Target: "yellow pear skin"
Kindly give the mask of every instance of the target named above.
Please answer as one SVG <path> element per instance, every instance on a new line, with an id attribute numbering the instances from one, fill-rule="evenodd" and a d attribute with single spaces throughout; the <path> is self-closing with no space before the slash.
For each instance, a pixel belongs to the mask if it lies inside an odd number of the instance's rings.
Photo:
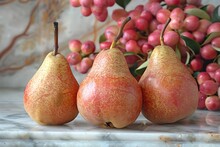
<path id="1" fill-rule="evenodd" d="M 72 73 L 68 63 L 63 55 L 59 54 L 54 55 L 51 51 L 46 57 L 38 70 L 32 78 L 28 83 L 25 89 L 24 94 L 24 107 L 29 116 L 34 120 L 40 124 L 45 125 L 61 125 L 71 121 L 77 116 L 78 112 L 76 103 L 76 99 L 77 93 L 79 86 L 75 78 Z"/>
<path id="2" fill-rule="evenodd" d="M 149 120 L 154 123 L 162 124 L 167 123 L 173 123 L 189 116 L 192 115 L 197 108 L 198 102 L 198 87 L 196 82 L 186 67 L 177 57 L 173 49 L 169 47 L 164 45 L 160 45 L 155 48 L 152 53 L 149 60 L 148 66 L 139 81 L 139 85 L 142 87 L 143 101 L 142 114 Z"/>
<path id="3" fill-rule="evenodd" d="M 142 96 L 141 89 L 136 80 L 131 74 L 123 54 L 118 48 L 112 48 L 107 50 L 102 50 L 96 57 L 93 65 L 90 71 L 87 76 L 82 82 L 79 89 L 77 96 L 77 104 L 79 112 L 85 119 L 95 125 L 99 125 L 101 126 L 105 125 L 117 128 L 123 128 L 134 122 L 140 114 L 142 106 Z"/>

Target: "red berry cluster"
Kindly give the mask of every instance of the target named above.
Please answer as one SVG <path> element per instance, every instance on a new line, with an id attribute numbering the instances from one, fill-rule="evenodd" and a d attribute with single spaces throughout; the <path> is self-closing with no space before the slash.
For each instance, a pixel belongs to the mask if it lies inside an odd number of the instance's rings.
<path id="1" fill-rule="evenodd" d="M 90 41 L 87 41 L 83 43 L 81 41 L 72 39 L 74 40 L 72 40 L 69 41 L 69 48 L 71 51 L 72 52 L 67 55 L 67 60 L 69 63 L 69 64 L 74 66 L 75 70 L 83 74 L 87 73 L 88 71 L 92 66 L 94 58 L 94 53 L 96 48 L 94 42 Z"/>
<path id="2" fill-rule="evenodd" d="M 96 19 L 102 22 L 103 21 L 105 21 L 108 16 L 108 12 L 107 8 L 113 6 L 115 4 L 115 0 L 70 0 L 70 4 L 74 7 L 81 7 L 81 12 L 83 16 L 89 16 L 93 13 L 96 18 Z"/>
<path id="3" fill-rule="evenodd" d="M 201 71 L 197 76 L 197 81 L 199 85 L 199 101 L 198 108 L 201 109 L 216 110 L 220 110 L 220 98 L 219 100 L 220 92 L 220 86 L 219 88 L 220 80 L 220 65 L 216 63 L 209 63 L 206 67 L 205 71 Z"/>
<path id="4" fill-rule="evenodd" d="M 220 57 L 219 53 L 220 49 L 220 26 L 219 13 L 216 21 L 216 11 L 220 6 L 215 7 L 213 4 L 203 5 L 201 0 L 149 0 L 144 4 L 140 4 L 136 6 L 132 10 L 128 10 L 121 8 L 113 10 L 111 17 L 115 24 L 108 26 L 105 30 L 102 36 L 102 41 L 99 45 L 100 50 L 110 48 L 112 42 L 116 36 L 122 23 L 127 17 L 131 17 L 131 19 L 126 25 L 123 31 L 123 35 L 117 44 L 117 46 L 124 54 L 130 69 L 134 76 L 139 76 L 143 73 L 137 71 L 137 68 L 149 58 L 151 52 L 156 46 L 160 44 L 160 34 L 168 18 L 172 18 L 164 34 L 164 43 L 174 49 L 182 62 L 187 65 L 187 66 L 197 81 L 199 88 L 200 95 L 198 108 L 201 109 L 216 110 L 220 110 L 220 64 Z M 77 0 L 70 0 L 71 4 L 74 6 L 86 7 L 82 0 L 78 0 L 78 5 L 74 4 Z M 91 9 L 94 5 L 98 6 L 94 0 L 84 0 L 90 3 L 92 5 L 86 5 Z M 107 0 L 104 0 L 105 4 L 105 8 L 111 5 L 107 5 Z M 104 19 L 100 19 L 96 17 L 99 21 L 104 21 Z M 117 0 L 113 1 L 117 4 Z M 80 56 L 81 61 L 82 56 Z"/>

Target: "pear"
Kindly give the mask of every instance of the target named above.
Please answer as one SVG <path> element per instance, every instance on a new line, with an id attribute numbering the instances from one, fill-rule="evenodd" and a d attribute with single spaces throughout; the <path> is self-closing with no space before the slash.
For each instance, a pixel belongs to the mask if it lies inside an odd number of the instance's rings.
<path id="1" fill-rule="evenodd" d="M 150 57 L 147 68 L 141 77 L 139 81 L 139 85 L 141 86 L 143 97 L 143 101 L 142 114 L 149 120 L 154 123 L 160 124 L 169 123 L 173 123 L 180 120 L 192 115 L 197 108 L 198 102 L 198 87 L 196 82 L 185 65 L 182 63 L 176 55 L 174 50 L 168 46 L 164 45 L 163 41 L 163 37 L 164 31 L 167 25 L 166 25 L 163 30 L 161 34 L 161 45 L 155 47 Z M 168 24 L 170 20 L 166 23 Z"/>
<path id="2" fill-rule="evenodd" d="M 120 49 L 113 47 L 117 41 L 116 38 L 110 49 L 100 51 L 94 60 L 93 66 L 85 78 L 80 85 L 79 90 L 77 96 L 77 105 L 79 112 L 83 118 L 95 125 L 102 126 L 121 128 L 125 127 L 134 122 L 140 114 L 142 106 L 142 96 L 141 89 L 136 79 L 132 76 L 130 72 L 124 56 Z"/>
<path id="3" fill-rule="evenodd" d="M 71 121 L 78 115 L 78 112 L 76 100 L 79 85 L 76 80 L 65 57 L 61 54 L 57 52 L 58 48 L 58 43 L 57 45 L 58 39 L 58 23 L 54 22 L 55 30 L 55 52 L 50 52 L 45 58 L 41 66 L 40 67 L 28 83 L 24 91 L 24 107 L 26 111 L 31 118 L 38 123 L 42 125 L 61 125 Z"/>

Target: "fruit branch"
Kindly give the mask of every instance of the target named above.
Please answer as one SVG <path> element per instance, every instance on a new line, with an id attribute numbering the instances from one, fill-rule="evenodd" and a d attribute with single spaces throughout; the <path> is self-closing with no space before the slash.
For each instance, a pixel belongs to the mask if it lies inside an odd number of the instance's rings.
<path id="1" fill-rule="evenodd" d="M 162 30 L 160 37 L 160 41 L 161 45 L 164 45 L 164 33 L 167 27 L 171 20 L 171 18 L 169 18 L 166 23 L 163 29 Z"/>
<path id="2" fill-rule="evenodd" d="M 122 37 L 123 33 L 123 30 L 125 26 L 131 19 L 131 17 L 127 17 L 123 22 L 121 26 L 117 35 L 111 45 L 110 49 L 114 47 L 115 47 L 116 44 L 118 40 Z"/>
<path id="3" fill-rule="evenodd" d="M 116 47 L 121 50 L 126 60 L 130 72 L 138 81 L 148 66 L 153 50 L 159 45 L 168 47 L 173 49 L 179 59 L 190 72 L 198 83 L 199 97 L 198 109 L 220 110 L 220 106 L 215 108 L 214 105 L 219 104 L 220 89 L 219 85 L 220 81 L 220 17 L 219 13 L 220 5 L 216 6 L 211 3 L 203 5 L 201 0 L 146 0 L 146 2 L 136 2 L 132 0 L 108 0 L 108 4 L 106 4 L 106 0 L 93 2 L 88 4 L 87 2 L 93 0 L 85 0 L 84 4 L 79 0 L 70 0 L 70 4 L 73 8 L 88 6 L 89 11 L 81 11 L 82 16 L 94 16 L 96 20 L 94 24 L 93 31 L 89 32 L 89 36 L 93 35 L 93 47 L 97 38 L 97 34 L 103 30 L 99 37 L 99 50 L 89 47 L 91 51 L 87 52 L 85 48 L 87 41 L 83 42 L 79 40 L 85 40 L 88 36 L 88 32 L 79 39 L 71 39 L 69 43 L 69 48 L 71 53 L 67 55 L 68 62 L 73 66 L 75 70 L 82 74 L 88 73 L 89 69 L 92 67 L 97 54 L 102 50 L 110 49 Z M 109 18 L 108 11 L 109 6 L 113 8 L 113 9 Z M 127 7 L 129 3 L 133 6 L 128 11 Z M 105 121 L 105 125 L 109 127 L 111 123 Z M 102 22 L 103 25 L 99 27 L 97 21 Z M 212 105 L 205 100 L 211 97 L 210 101 Z M 114 6 L 117 5 L 121 7 L 121 10 Z M 88 60 L 88 64 L 84 62 Z M 190 4 L 192 7 L 188 7 Z M 132 18 L 126 18 L 130 16 Z"/>
<path id="4" fill-rule="evenodd" d="M 55 43 L 54 56 L 56 56 L 57 55 L 59 46 L 58 45 L 58 22 L 54 22 L 54 45 Z"/>

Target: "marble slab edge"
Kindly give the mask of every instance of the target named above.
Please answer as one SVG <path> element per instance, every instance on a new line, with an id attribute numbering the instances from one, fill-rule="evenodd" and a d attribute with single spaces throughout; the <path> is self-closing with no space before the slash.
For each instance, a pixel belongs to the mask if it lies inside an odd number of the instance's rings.
<path id="1" fill-rule="evenodd" d="M 131 133 L 127 132 L 122 132 L 118 133 L 116 132 L 112 133 L 108 132 L 88 132 L 74 132 L 49 132 L 39 131 L 35 132 L 27 131 L 1 131 L 0 134 L 0 141 L 3 140 L 11 140 L 15 139 L 26 140 L 54 140 L 75 141 L 126 141 L 130 142 L 130 141 L 151 142 L 156 142 L 173 143 L 177 142 L 181 143 L 185 142 L 189 142 L 194 143 L 192 142 L 209 143 L 220 143 L 220 134 L 216 133 L 199 133 L 197 132 L 196 134 L 192 133 L 158 133 L 152 132 L 148 133 L 144 132 Z"/>

